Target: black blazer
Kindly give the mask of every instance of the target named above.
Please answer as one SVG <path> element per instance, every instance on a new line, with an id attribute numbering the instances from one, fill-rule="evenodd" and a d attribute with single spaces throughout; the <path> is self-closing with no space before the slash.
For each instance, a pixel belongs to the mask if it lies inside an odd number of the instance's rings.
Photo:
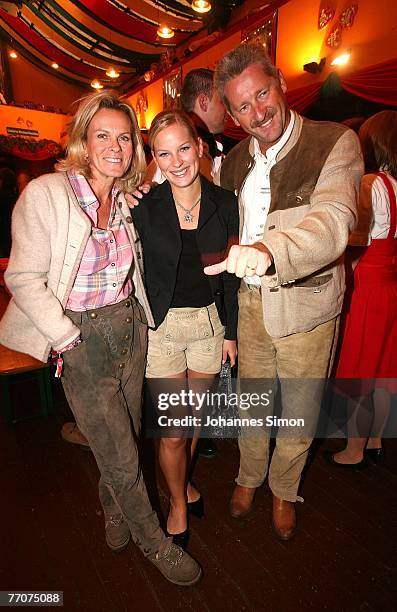
<path id="1" fill-rule="evenodd" d="M 181 233 L 170 184 L 166 181 L 151 190 L 132 211 L 133 220 L 142 242 L 145 278 L 149 301 L 157 328 L 162 323 L 171 305 L 176 283 L 177 271 L 182 249 Z M 233 193 L 216 186 L 201 176 L 201 200 L 197 236 L 197 243 L 203 266 L 221 262 L 226 256 L 231 244 L 238 244 L 239 223 L 237 199 Z M 236 276 L 226 272 L 219 275 L 208 277 L 216 306 L 222 323 L 226 326 L 225 339 L 236 339 L 238 310 L 237 297 L 240 281 Z"/>

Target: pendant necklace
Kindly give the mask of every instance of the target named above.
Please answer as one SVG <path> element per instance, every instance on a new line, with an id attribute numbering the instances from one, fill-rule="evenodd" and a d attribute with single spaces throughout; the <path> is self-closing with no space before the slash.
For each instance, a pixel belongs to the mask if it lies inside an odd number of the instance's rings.
<path id="1" fill-rule="evenodd" d="M 177 202 L 175 198 L 174 199 L 175 204 L 185 212 L 183 219 L 187 222 L 191 223 L 194 219 L 194 215 L 191 214 L 191 212 L 199 203 L 201 199 L 201 193 L 199 197 L 197 200 L 190 209 L 185 208 L 185 207 L 178 202 Z"/>

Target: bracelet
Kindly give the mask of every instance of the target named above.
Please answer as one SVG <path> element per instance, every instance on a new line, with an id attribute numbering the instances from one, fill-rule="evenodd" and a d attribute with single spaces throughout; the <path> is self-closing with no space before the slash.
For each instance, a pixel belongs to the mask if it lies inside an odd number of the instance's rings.
<path id="1" fill-rule="evenodd" d="M 78 336 L 77 338 L 67 345 L 60 350 L 55 352 L 59 353 L 63 353 L 67 351 L 71 350 L 79 345 L 82 341 L 81 336 Z"/>

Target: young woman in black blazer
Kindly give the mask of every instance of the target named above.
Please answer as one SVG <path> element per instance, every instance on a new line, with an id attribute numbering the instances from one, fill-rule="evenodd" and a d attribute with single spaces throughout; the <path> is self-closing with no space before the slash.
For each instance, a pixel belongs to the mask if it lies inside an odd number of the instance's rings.
<path id="1" fill-rule="evenodd" d="M 176 387 L 198 391 L 210 388 L 221 367 L 221 363 L 227 359 L 234 365 L 237 353 L 236 340 L 238 307 L 237 296 L 240 280 L 227 272 L 213 277 L 207 277 L 202 270 L 205 266 L 223 261 L 231 245 L 238 243 L 239 220 L 236 195 L 212 184 L 199 174 L 199 165 L 203 150 L 203 145 L 189 117 L 181 111 L 164 111 L 154 119 L 149 135 L 149 143 L 154 157 L 166 180 L 147 194 L 132 213 L 143 247 L 145 276 L 148 295 L 156 326 L 155 330 L 150 330 L 146 376 L 151 379 L 174 379 Z M 187 441 L 181 429 L 174 437 L 161 437 L 159 448 L 159 461 L 170 491 L 170 508 L 166 528 L 176 543 L 186 547 L 188 535 L 187 511 L 202 515 L 203 502 L 199 492 L 186 478 L 197 440 Z"/>

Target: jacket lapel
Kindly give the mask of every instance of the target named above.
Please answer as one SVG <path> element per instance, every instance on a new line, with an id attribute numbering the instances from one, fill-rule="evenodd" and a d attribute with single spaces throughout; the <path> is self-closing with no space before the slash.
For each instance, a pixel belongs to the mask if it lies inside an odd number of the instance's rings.
<path id="1" fill-rule="evenodd" d="M 201 201 L 198 228 L 199 232 L 208 221 L 215 213 L 217 209 L 213 188 L 212 184 L 203 177 L 201 177 Z"/>
<path id="2" fill-rule="evenodd" d="M 153 199 L 156 203 L 156 214 L 155 225 L 159 226 L 163 229 L 164 224 L 169 227 L 169 237 L 175 240 L 179 243 L 181 241 L 179 223 L 170 185 L 167 180 L 165 182 L 158 186 L 153 193 Z"/>

